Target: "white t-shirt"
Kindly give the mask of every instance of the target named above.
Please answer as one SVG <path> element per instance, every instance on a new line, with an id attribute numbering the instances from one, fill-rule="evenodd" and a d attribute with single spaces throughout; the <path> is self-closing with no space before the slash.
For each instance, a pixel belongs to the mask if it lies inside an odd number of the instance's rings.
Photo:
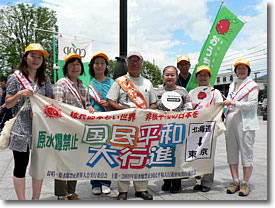
<path id="1" fill-rule="evenodd" d="M 209 107 L 211 105 L 213 105 L 218 102 L 223 102 L 223 98 L 220 91 L 211 87 L 211 97 L 212 103 L 209 103 Z M 195 98 L 197 95 L 194 89 L 190 91 L 189 94 L 191 98 L 193 109 L 198 103 L 193 102 L 196 100 Z M 213 100 L 212 100 L 213 94 L 214 96 Z"/>
<path id="2" fill-rule="evenodd" d="M 141 76 L 137 78 L 133 77 L 128 74 L 127 75 L 133 83 L 136 88 L 142 93 L 146 101 L 148 108 L 152 104 L 156 103 L 157 100 L 155 91 L 151 82 L 147 79 Z M 136 107 L 135 103 L 134 103 L 128 95 L 120 86 L 117 82 L 114 82 L 109 91 L 106 97 L 111 100 L 115 101 L 120 105 L 124 107 Z"/>

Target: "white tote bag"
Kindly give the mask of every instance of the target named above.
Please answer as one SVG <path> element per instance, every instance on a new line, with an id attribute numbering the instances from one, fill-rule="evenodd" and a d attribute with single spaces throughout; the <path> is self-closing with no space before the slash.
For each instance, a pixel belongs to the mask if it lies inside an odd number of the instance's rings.
<path id="1" fill-rule="evenodd" d="M 10 141 L 10 136 L 11 130 L 17 118 L 17 116 L 13 118 L 12 118 L 5 122 L 4 128 L 3 128 L 1 133 L 0 136 L 0 148 L 1 150 L 5 150 L 8 146 Z"/>
<path id="2" fill-rule="evenodd" d="M 3 150 L 7 149 L 10 141 L 10 136 L 12 128 L 17 118 L 20 113 L 24 108 L 26 106 L 29 99 L 27 99 L 24 104 L 19 111 L 16 116 L 12 118 L 5 122 L 4 128 L 3 128 L 1 133 L 0 134 L 0 149 Z"/>

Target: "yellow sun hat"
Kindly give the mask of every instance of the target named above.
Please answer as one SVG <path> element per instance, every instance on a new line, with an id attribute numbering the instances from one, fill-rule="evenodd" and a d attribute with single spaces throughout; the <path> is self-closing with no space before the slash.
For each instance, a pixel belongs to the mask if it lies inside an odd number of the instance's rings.
<path id="1" fill-rule="evenodd" d="M 64 59 L 65 63 L 66 64 L 70 59 L 74 58 L 77 58 L 81 60 L 82 60 L 82 57 L 80 55 L 73 53 L 68 54 Z"/>
<path id="2" fill-rule="evenodd" d="M 241 58 L 239 59 L 235 62 L 234 67 L 236 68 L 238 65 L 243 64 L 249 67 L 250 69 L 250 64 L 249 60 L 244 58 Z"/>
<path id="3" fill-rule="evenodd" d="M 185 61 L 190 63 L 190 61 L 189 57 L 185 55 L 182 55 L 178 57 L 177 60 L 177 64 L 181 62 L 181 61 Z"/>
<path id="4" fill-rule="evenodd" d="M 98 57 L 102 57 L 106 59 L 108 62 L 109 59 L 107 55 L 102 51 L 97 51 L 99 52 L 95 52 L 92 57 L 91 60 L 91 62 L 94 58 Z"/>
<path id="5" fill-rule="evenodd" d="M 211 76 L 211 70 L 208 66 L 204 65 L 201 66 L 199 66 L 196 71 L 196 74 L 202 71 L 206 71 L 206 72 L 210 73 Z"/>
<path id="6" fill-rule="evenodd" d="M 42 45 L 38 43 L 32 43 L 30 44 L 29 44 L 25 50 L 25 53 L 29 51 L 38 51 L 42 52 L 42 53 L 44 56 L 45 57 L 49 56 L 48 52 L 42 48 L 44 47 L 40 46 Z"/>

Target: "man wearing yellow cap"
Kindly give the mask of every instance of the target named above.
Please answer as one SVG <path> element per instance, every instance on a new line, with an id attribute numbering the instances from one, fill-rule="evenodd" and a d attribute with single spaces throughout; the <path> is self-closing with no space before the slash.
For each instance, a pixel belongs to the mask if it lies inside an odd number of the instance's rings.
<path id="1" fill-rule="evenodd" d="M 178 80 L 176 81 L 176 85 L 181 86 L 185 88 L 186 88 L 187 85 L 191 77 L 191 73 L 189 72 L 190 66 L 191 66 L 189 57 L 185 55 L 182 55 L 178 57 L 177 62 L 177 68 L 179 69 L 180 73 L 178 77 Z"/>

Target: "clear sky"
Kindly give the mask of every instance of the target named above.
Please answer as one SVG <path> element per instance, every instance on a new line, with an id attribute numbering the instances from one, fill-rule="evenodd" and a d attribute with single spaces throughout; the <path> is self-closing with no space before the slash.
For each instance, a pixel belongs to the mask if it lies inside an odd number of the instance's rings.
<path id="1" fill-rule="evenodd" d="M 191 60 L 192 68 L 194 67 L 198 59 L 201 48 L 208 35 L 222 0 L 128 0 L 128 52 L 132 50 L 136 50 L 140 51 L 145 59 L 158 65 L 161 70 L 167 65 L 175 65 L 178 56 L 184 54 L 189 56 Z M 95 40 L 93 46 L 93 52 L 101 50 L 107 53 L 112 60 L 119 55 L 119 0 L 28 0 L 22 0 L 16 1 L 4 0 L 0 0 L 0 6 L 7 5 L 10 1 L 12 5 L 20 2 L 33 3 L 39 6 L 47 7 L 57 12 L 59 31 L 70 38 L 76 36 L 80 39 Z M 251 62 L 251 66 L 252 70 L 260 72 L 259 76 L 266 74 L 267 68 L 267 0 L 225 0 L 225 5 L 233 12 L 243 19 L 246 23 L 237 37 L 233 42 L 224 59 L 221 70 L 225 70 L 232 67 L 235 60 L 240 57 L 247 57 Z"/>

